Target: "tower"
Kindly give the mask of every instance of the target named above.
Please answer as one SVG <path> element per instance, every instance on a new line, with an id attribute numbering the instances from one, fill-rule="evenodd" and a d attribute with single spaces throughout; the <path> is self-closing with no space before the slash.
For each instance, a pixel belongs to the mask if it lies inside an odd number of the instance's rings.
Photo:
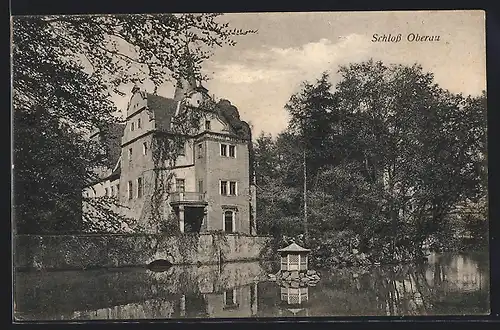
<path id="1" fill-rule="evenodd" d="M 196 83 L 193 61 L 194 61 L 187 45 L 185 47 L 185 52 L 181 62 L 182 63 L 180 76 L 176 83 L 176 86 L 174 94 L 174 100 L 178 102 L 187 96 L 188 93 L 196 89 L 197 86 Z"/>
<path id="2" fill-rule="evenodd" d="M 176 85 L 174 95 L 174 99 L 177 103 L 178 102 L 184 99 L 191 91 L 195 90 L 196 86 L 196 81 L 194 77 L 192 76 L 191 75 L 189 79 L 184 78 L 180 78 L 176 83 Z"/>

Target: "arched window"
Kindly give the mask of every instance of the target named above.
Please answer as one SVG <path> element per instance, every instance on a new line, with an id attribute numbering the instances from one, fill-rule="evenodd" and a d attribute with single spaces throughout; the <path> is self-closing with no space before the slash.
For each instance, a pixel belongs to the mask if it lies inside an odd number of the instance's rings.
<path id="1" fill-rule="evenodd" d="M 224 212 L 224 231 L 227 232 L 234 232 L 234 220 L 235 214 L 234 216 L 234 211 L 228 210 Z"/>

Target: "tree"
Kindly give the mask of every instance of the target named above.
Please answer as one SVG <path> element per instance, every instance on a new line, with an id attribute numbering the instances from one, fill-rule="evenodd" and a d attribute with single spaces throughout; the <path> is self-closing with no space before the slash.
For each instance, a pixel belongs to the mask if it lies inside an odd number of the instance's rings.
<path id="1" fill-rule="evenodd" d="M 218 14 L 159 15 L 51 16 L 15 17 L 13 23 L 12 61 L 14 126 L 14 208 L 19 231 L 46 230 L 73 230 L 75 226 L 64 226 L 52 215 L 78 209 L 67 196 L 81 191 L 81 187 L 96 178 L 92 168 L 106 163 L 106 154 L 92 150 L 103 150 L 99 143 L 86 140 L 86 134 L 94 130 L 105 131 L 107 126 L 119 120 L 112 114 L 117 110 L 110 99 L 125 83 L 138 83 L 149 80 L 157 87 L 166 80 L 191 77 L 205 79 L 200 70 L 203 61 L 211 56 L 213 48 L 225 45 L 234 45 L 233 37 L 253 32 L 230 29 L 227 23 L 222 24 L 217 21 Z M 29 210 L 31 206 L 27 204 L 32 198 L 37 200 L 36 209 Z M 44 180 L 34 189 L 35 179 L 40 177 Z M 41 140 L 35 145 L 32 140 L 42 136 Z M 69 180 L 75 183 L 72 187 L 65 184 Z M 55 180 L 58 175 L 62 180 Z M 47 225 L 40 226 L 41 221 Z"/>
<path id="2" fill-rule="evenodd" d="M 256 172 L 256 182 L 258 191 L 257 196 L 258 200 L 257 207 L 257 212 L 259 219 L 259 232 L 263 234 L 272 234 L 276 236 L 287 234 L 297 233 L 298 226 L 297 213 L 299 209 L 296 202 L 300 199 L 300 190 L 293 186 L 287 185 L 287 175 L 294 174 L 287 165 L 292 165 L 285 160 L 286 150 L 280 142 L 284 139 L 279 136 L 276 142 L 270 135 L 260 134 L 254 145 Z"/>
<path id="3" fill-rule="evenodd" d="M 332 147 L 335 125 L 338 121 L 339 115 L 337 108 L 336 100 L 331 90 L 332 86 L 329 80 L 329 76 L 326 72 L 313 84 L 304 81 L 301 91 L 291 96 L 289 102 L 284 106 L 290 115 L 290 120 L 287 133 L 301 137 L 298 141 L 306 154 L 306 160 L 308 171 L 308 175 L 313 181 L 319 168 L 327 164 L 331 164 L 334 160 Z"/>
<path id="4" fill-rule="evenodd" d="M 308 170 L 308 193 L 311 209 L 309 217 L 311 232 L 320 237 L 335 231 L 353 232 L 359 239 L 359 249 L 372 252 L 379 257 L 398 260 L 420 252 L 422 243 L 431 236 L 448 230 L 450 215 L 464 201 L 476 201 L 486 195 L 486 147 L 485 94 L 475 97 L 453 94 L 436 85 L 432 73 L 424 72 L 421 66 L 386 65 L 381 62 L 368 61 L 344 66 L 339 69 L 340 79 L 333 92 L 326 73 L 313 84 L 304 83 L 302 89 L 291 97 L 286 106 L 291 118 L 287 131 L 280 135 L 276 144 L 282 146 L 282 158 L 279 163 L 287 169 L 279 175 L 282 192 L 287 187 L 299 188 L 303 181 L 300 149 L 306 148 Z M 287 215 L 298 215 L 297 205 L 301 205 L 301 199 L 291 201 Z M 276 154 L 280 155 L 279 148 L 275 148 Z"/>
<path id="5" fill-rule="evenodd" d="M 397 233 L 394 237 L 392 244 L 392 252 L 415 242 L 417 246 L 431 234 L 439 230 L 445 224 L 446 216 L 456 204 L 466 198 L 477 195 L 478 189 L 482 186 L 480 173 L 471 169 L 481 165 L 473 157 L 469 149 L 480 150 L 485 137 L 480 134 L 485 131 L 484 120 L 472 118 L 478 115 L 465 106 L 467 102 L 462 95 L 455 95 L 439 87 L 434 81 L 432 73 L 425 73 L 420 66 L 385 65 L 380 62 L 368 62 L 351 65 L 340 69 L 343 80 L 338 84 L 336 93 L 341 101 L 342 106 L 363 119 L 362 136 L 364 140 L 358 144 L 366 165 L 366 173 L 371 175 L 374 180 L 381 179 L 381 193 L 384 197 L 384 210 L 392 225 L 393 232 Z"/>

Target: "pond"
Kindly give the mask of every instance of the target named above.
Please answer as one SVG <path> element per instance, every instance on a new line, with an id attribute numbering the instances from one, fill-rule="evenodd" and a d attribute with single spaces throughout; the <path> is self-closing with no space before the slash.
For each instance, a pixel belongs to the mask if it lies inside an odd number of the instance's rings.
<path id="1" fill-rule="evenodd" d="M 127 269 L 45 272 L 24 272 L 15 274 L 15 316 L 17 320 L 114 320 L 137 319 L 208 318 L 375 316 L 462 315 L 489 315 L 489 267 L 487 254 L 474 253 L 462 254 L 449 253 L 445 254 L 432 254 L 427 262 L 421 265 L 372 266 L 367 268 L 320 269 L 321 278 L 317 285 L 298 289 L 283 287 L 268 280 L 268 274 L 275 273 L 280 265 L 253 262 L 225 264 L 220 266 L 173 266 L 162 272 L 156 272 L 141 268 Z"/>

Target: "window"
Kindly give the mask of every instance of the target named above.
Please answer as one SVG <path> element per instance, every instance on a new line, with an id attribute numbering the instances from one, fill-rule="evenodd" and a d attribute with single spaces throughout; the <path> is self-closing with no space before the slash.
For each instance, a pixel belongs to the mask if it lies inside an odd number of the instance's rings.
<path id="1" fill-rule="evenodd" d="M 220 152 L 221 156 L 227 156 L 227 145 L 225 144 L 221 144 L 220 147 Z"/>
<path id="2" fill-rule="evenodd" d="M 143 182 L 142 178 L 138 178 L 137 181 L 137 198 L 141 198 L 143 194 Z"/>
<path id="3" fill-rule="evenodd" d="M 229 184 L 229 195 L 233 195 L 233 196 L 237 195 L 237 187 L 236 182 L 232 181 Z"/>
<path id="4" fill-rule="evenodd" d="M 142 119 L 138 118 L 137 125 L 138 128 L 141 128 L 141 120 Z"/>
<path id="5" fill-rule="evenodd" d="M 206 130 L 210 130 L 211 128 L 211 124 L 210 120 L 206 120 L 205 123 L 205 128 Z"/>
<path id="6" fill-rule="evenodd" d="M 143 155 L 146 155 L 148 151 L 148 147 L 147 142 L 144 142 L 143 145 Z"/>
<path id="7" fill-rule="evenodd" d="M 201 144 L 198 144 L 198 158 L 202 158 L 203 156 L 203 144 L 199 143 Z"/>
<path id="8" fill-rule="evenodd" d="M 305 255 L 301 255 L 299 259 L 300 259 L 300 269 L 303 270 L 307 269 L 307 256 Z"/>
<path id="9" fill-rule="evenodd" d="M 133 199 L 133 185 L 132 181 L 128 181 L 128 199 L 131 200 Z"/>
<path id="10" fill-rule="evenodd" d="M 237 182 L 235 181 L 229 181 L 223 180 L 221 181 L 220 182 L 220 194 L 226 196 L 236 196 L 237 194 Z"/>
<path id="11" fill-rule="evenodd" d="M 108 197 L 110 196 L 110 192 L 108 187 L 106 187 L 105 190 L 105 196 Z"/>
<path id="12" fill-rule="evenodd" d="M 131 131 L 134 131 L 135 125 L 135 124 L 133 121 L 131 124 Z"/>
<path id="13" fill-rule="evenodd" d="M 236 289 L 232 289 L 224 292 L 223 301 L 224 299 L 224 307 L 234 307 L 236 304 L 237 306 L 237 294 Z"/>
<path id="14" fill-rule="evenodd" d="M 229 233 L 234 231 L 234 225 L 233 227 L 234 221 L 234 211 L 231 211 L 229 210 L 224 212 L 224 231 Z"/>
<path id="15" fill-rule="evenodd" d="M 231 145 L 229 147 L 229 157 L 235 158 L 235 146 Z"/>
<path id="16" fill-rule="evenodd" d="M 129 162 L 131 162 L 132 158 L 132 148 L 129 148 L 128 153 Z"/>
<path id="17" fill-rule="evenodd" d="M 204 192 L 203 181 L 204 180 L 199 180 L 198 183 L 198 192 L 202 193 Z"/>
<path id="18" fill-rule="evenodd" d="M 183 179 L 176 179 L 176 191 L 179 192 L 185 192 L 185 180 Z"/>
<path id="19" fill-rule="evenodd" d="M 117 184 L 116 187 L 116 194 L 118 197 L 119 191 L 119 184 Z"/>
<path id="20" fill-rule="evenodd" d="M 228 157 L 227 156 L 234 158 L 236 157 L 236 149 L 234 145 L 221 144 L 220 147 L 220 155 L 224 157 Z"/>
<path id="21" fill-rule="evenodd" d="M 227 186 L 228 182 L 226 181 L 221 181 L 220 184 L 220 194 L 223 195 L 227 195 Z"/>
<path id="22" fill-rule="evenodd" d="M 281 256 L 281 270 L 288 270 L 288 256 Z"/>

